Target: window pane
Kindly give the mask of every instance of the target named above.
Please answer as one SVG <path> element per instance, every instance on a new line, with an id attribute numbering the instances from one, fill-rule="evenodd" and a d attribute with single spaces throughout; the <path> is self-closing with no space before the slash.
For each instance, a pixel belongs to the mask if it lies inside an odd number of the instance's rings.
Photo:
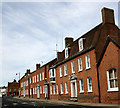
<path id="1" fill-rule="evenodd" d="M 110 88 L 114 88 L 114 80 L 110 80 Z"/>
<path id="2" fill-rule="evenodd" d="M 115 80 L 117 77 L 117 73 L 115 68 L 114 70 L 114 74 Z"/>
<path id="3" fill-rule="evenodd" d="M 109 72 L 109 79 L 113 78 L 113 73 L 111 69 Z"/>
<path id="4" fill-rule="evenodd" d="M 115 83 L 115 87 L 118 87 L 118 82 L 116 78 Z"/>

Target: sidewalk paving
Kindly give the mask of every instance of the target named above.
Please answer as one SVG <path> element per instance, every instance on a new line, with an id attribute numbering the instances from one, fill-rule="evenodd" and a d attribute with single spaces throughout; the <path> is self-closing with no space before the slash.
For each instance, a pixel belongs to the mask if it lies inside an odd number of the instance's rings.
<path id="1" fill-rule="evenodd" d="M 91 107 L 95 107 L 108 108 L 120 108 L 120 104 L 112 104 L 98 103 L 86 103 L 76 102 L 66 101 L 51 99 L 52 100 L 38 99 L 29 98 L 27 97 L 28 98 L 20 97 L 21 98 L 17 97 L 13 97 L 15 98 L 24 100 L 35 101 L 39 101 L 49 103 L 62 104 L 73 105 L 82 106 Z"/>

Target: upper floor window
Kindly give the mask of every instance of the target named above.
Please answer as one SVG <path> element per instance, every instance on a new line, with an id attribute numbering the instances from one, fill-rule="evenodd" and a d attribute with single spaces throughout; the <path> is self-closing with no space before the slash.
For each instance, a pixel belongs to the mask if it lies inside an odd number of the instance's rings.
<path id="1" fill-rule="evenodd" d="M 68 58 L 69 54 L 68 53 L 68 48 L 65 48 L 65 58 Z"/>
<path id="2" fill-rule="evenodd" d="M 82 58 L 79 58 L 78 61 L 78 67 L 79 71 L 82 71 Z"/>
<path id="3" fill-rule="evenodd" d="M 65 64 L 64 67 L 64 76 L 68 75 L 67 74 L 67 64 Z"/>
<path id="4" fill-rule="evenodd" d="M 118 82 L 116 69 L 111 69 L 107 71 L 107 77 L 108 87 L 108 91 L 118 91 Z"/>
<path id="5" fill-rule="evenodd" d="M 33 78 L 33 84 L 34 82 L 34 76 Z"/>
<path id="6" fill-rule="evenodd" d="M 31 78 L 29 79 L 30 81 L 30 85 L 31 83 Z"/>
<path id="7" fill-rule="evenodd" d="M 36 75 L 35 77 L 35 83 L 36 81 Z"/>
<path id="8" fill-rule="evenodd" d="M 41 72 L 40 74 L 40 82 L 41 80 Z"/>
<path id="9" fill-rule="evenodd" d="M 72 61 L 71 64 L 72 73 L 75 73 L 75 70 L 74 61 Z"/>
<path id="10" fill-rule="evenodd" d="M 83 38 L 79 39 L 78 43 L 79 45 L 79 51 L 82 51 L 83 49 Z"/>
<path id="11" fill-rule="evenodd" d="M 55 77 L 55 68 L 54 70 L 53 68 L 49 70 L 49 72 L 50 78 Z"/>
<path id="12" fill-rule="evenodd" d="M 84 91 L 83 79 L 80 79 L 79 83 L 80 85 L 80 93 L 83 93 Z"/>
<path id="13" fill-rule="evenodd" d="M 44 72 L 42 72 L 42 80 L 44 80 Z"/>
<path id="14" fill-rule="evenodd" d="M 62 67 L 60 67 L 60 77 L 62 77 Z"/>
<path id="15" fill-rule="evenodd" d="M 39 75 L 37 75 L 37 82 L 39 82 Z"/>
<path id="16" fill-rule="evenodd" d="M 90 55 L 89 54 L 85 56 L 86 64 L 86 69 L 89 69 L 90 67 Z"/>
<path id="17" fill-rule="evenodd" d="M 88 76 L 87 81 L 88 92 L 92 92 L 92 80 L 90 76 L 89 78 Z"/>

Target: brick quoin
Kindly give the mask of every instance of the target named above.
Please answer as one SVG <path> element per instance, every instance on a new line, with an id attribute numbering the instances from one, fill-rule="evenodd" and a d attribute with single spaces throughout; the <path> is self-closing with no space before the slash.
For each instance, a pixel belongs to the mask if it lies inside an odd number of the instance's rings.
<path id="1" fill-rule="evenodd" d="M 119 28 L 115 25 L 114 14 L 114 10 L 106 8 L 103 8 L 102 11 L 102 23 L 101 23 L 74 41 L 75 40 L 71 37 L 66 37 L 65 40 L 65 49 L 61 52 L 57 52 L 57 58 L 56 58 L 41 66 L 40 64 L 36 64 L 36 70 L 32 72 L 28 71 L 25 74 L 20 80 L 20 95 L 21 97 L 30 98 L 47 99 L 68 100 L 81 102 L 102 103 L 120 103 L 120 32 Z M 80 59 L 81 57 L 82 63 L 82 70 L 79 71 L 79 64 L 78 59 Z M 68 87 L 68 93 L 65 93 L 66 89 L 65 87 L 65 83 L 67 83 Z M 67 65 L 67 75 L 64 75 L 65 69 L 65 65 Z M 74 62 L 74 68 L 75 72 L 73 74 L 72 72 L 73 60 Z M 62 77 L 60 77 L 60 69 L 62 66 Z M 61 83 L 63 86 L 63 93 L 61 93 Z M 81 88 L 83 84 L 84 91 L 83 89 L 81 93 Z M 84 81 L 82 85 L 80 85 L 80 81 Z M 108 80 L 112 77 L 113 77 L 112 81 Z M 40 92 L 40 87 L 42 87 L 42 92 Z M 42 80 L 40 82 L 40 75 L 41 73 L 41 78 Z M 36 76 L 36 81 L 33 82 L 33 78 L 34 79 L 34 81 Z M 43 71 L 44 73 L 44 81 L 43 78 Z M 44 88 L 44 94 L 43 91 L 43 86 Z M 88 67 L 85 66 L 88 65 Z M 58 84 L 58 89 L 57 87 Z M 51 89 L 52 86 L 52 91 Z M 55 91 L 54 89 L 55 86 Z"/>

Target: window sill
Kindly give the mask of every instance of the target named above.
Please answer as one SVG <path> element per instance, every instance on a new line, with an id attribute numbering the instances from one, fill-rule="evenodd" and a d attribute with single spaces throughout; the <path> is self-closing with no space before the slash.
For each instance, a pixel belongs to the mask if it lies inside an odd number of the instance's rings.
<path id="1" fill-rule="evenodd" d="M 80 70 L 77 72 L 82 72 L 84 70 Z"/>
<path id="2" fill-rule="evenodd" d="M 80 91 L 81 94 L 85 92 L 84 91 Z"/>
<path id="3" fill-rule="evenodd" d="M 66 75 L 68 74 L 64 75 L 64 76 L 68 76 Z"/>
<path id="4" fill-rule="evenodd" d="M 69 94 L 67 93 L 69 92 L 65 93 L 65 94 Z"/>
<path id="5" fill-rule="evenodd" d="M 107 92 L 115 92 L 120 90 L 118 88 L 115 88 L 107 90 Z"/>
<path id="6" fill-rule="evenodd" d="M 61 95 L 63 94 L 62 92 Z"/>
<path id="7" fill-rule="evenodd" d="M 90 67 L 89 67 L 84 70 L 88 70 L 92 68 Z"/>
<path id="8" fill-rule="evenodd" d="M 62 78 L 62 76 L 59 77 Z"/>
<path id="9" fill-rule="evenodd" d="M 87 91 L 88 93 L 92 93 L 94 91 Z"/>

